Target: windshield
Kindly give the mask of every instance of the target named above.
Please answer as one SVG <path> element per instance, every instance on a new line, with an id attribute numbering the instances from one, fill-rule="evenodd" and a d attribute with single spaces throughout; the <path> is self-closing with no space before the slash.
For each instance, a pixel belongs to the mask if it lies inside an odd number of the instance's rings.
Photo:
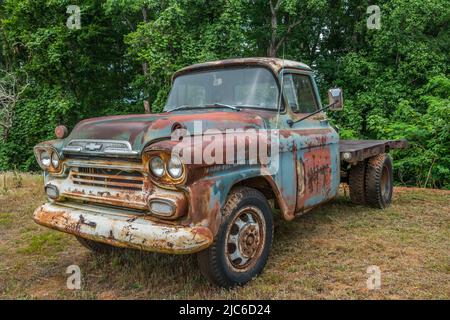
<path id="1" fill-rule="evenodd" d="M 199 72 L 182 75 L 176 78 L 174 82 L 166 105 L 163 111 L 170 111 L 179 108 L 203 108 L 227 106 L 237 107 L 252 108 L 277 109 L 278 95 L 279 93 L 276 81 L 273 75 L 269 70 L 259 67 L 245 67 L 247 68 L 224 69 Z"/>

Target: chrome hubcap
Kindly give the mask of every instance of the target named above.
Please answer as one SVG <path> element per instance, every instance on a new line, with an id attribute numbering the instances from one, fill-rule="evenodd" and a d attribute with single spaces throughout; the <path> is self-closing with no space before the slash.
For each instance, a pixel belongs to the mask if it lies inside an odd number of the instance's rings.
<path id="1" fill-rule="evenodd" d="M 232 222 L 228 230 L 227 243 L 227 253 L 228 259 L 232 266 L 237 269 L 241 269 L 245 268 L 258 258 L 261 253 L 263 245 L 264 229 L 262 221 L 262 213 L 256 208 L 250 208 L 240 212 Z"/>

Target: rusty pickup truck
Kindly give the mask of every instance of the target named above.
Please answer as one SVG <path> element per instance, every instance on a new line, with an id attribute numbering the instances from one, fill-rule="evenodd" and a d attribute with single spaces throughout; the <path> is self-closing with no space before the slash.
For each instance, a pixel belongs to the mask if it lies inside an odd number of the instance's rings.
<path id="1" fill-rule="evenodd" d="M 97 253 L 110 252 L 118 247 L 174 254 L 196 254 L 200 270 L 212 282 L 225 288 L 244 284 L 262 272 L 268 258 L 273 236 L 273 211 L 279 210 L 281 217 L 288 221 L 337 196 L 340 183 L 349 183 L 351 201 L 383 209 L 391 203 L 393 188 L 392 159 L 387 155 L 390 149 L 406 147 L 406 141 L 340 141 L 337 129 L 330 124 L 325 112 L 343 109 L 342 89 L 329 89 L 329 105 L 323 107 L 312 69 L 303 63 L 272 58 L 244 58 L 202 63 L 183 68 L 174 74 L 171 90 L 163 113 L 114 116 L 83 120 L 69 133 L 66 127 L 58 126 L 55 130 L 57 139 L 40 143 L 34 149 L 37 162 L 44 171 L 47 202 L 35 210 L 34 219 L 38 224 L 74 235 L 82 245 Z"/>

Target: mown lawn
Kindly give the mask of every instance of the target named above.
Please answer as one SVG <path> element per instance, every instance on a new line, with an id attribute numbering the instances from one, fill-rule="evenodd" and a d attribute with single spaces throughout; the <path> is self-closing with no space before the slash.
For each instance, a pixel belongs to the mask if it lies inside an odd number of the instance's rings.
<path id="1" fill-rule="evenodd" d="M 343 193 L 336 201 L 327 204 L 292 222 L 285 222 L 276 218 L 275 240 L 269 262 L 263 274 L 247 286 L 230 290 L 219 289 L 207 283 L 197 269 L 195 256 L 173 256 L 132 251 L 124 251 L 105 256 L 95 255 L 85 249 L 71 236 L 36 225 L 32 220 L 33 209 L 45 201 L 41 176 L 23 175 L 21 179 L 9 173 L 5 179 L 0 175 L 0 298 L 9 299 L 214 299 L 450 299 L 450 191 L 401 188 L 396 188 L 394 204 L 387 210 L 383 211 L 352 205 Z M 66 286 L 67 277 L 66 268 L 71 265 L 78 265 L 82 273 L 82 290 L 70 291 Z M 367 267 L 377 265 L 381 270 L 381 289 L 368 291 L 366 283 L 368 276 Z"/>

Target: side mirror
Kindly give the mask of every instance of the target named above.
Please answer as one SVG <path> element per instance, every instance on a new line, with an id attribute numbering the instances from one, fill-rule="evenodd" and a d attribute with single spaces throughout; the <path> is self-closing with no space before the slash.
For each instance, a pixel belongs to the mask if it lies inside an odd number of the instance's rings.
<path id="1" fill-rule="evenodd" d="M 332 111 L 339 111 L 343 109 L 343 92 L 341 88 L 333 88 L 328 91 L 328 94 L 329 104 L 332 105 L 329 109 Z M 334 104 L 334 105 L 331 104 L 335 103 Z"/>

